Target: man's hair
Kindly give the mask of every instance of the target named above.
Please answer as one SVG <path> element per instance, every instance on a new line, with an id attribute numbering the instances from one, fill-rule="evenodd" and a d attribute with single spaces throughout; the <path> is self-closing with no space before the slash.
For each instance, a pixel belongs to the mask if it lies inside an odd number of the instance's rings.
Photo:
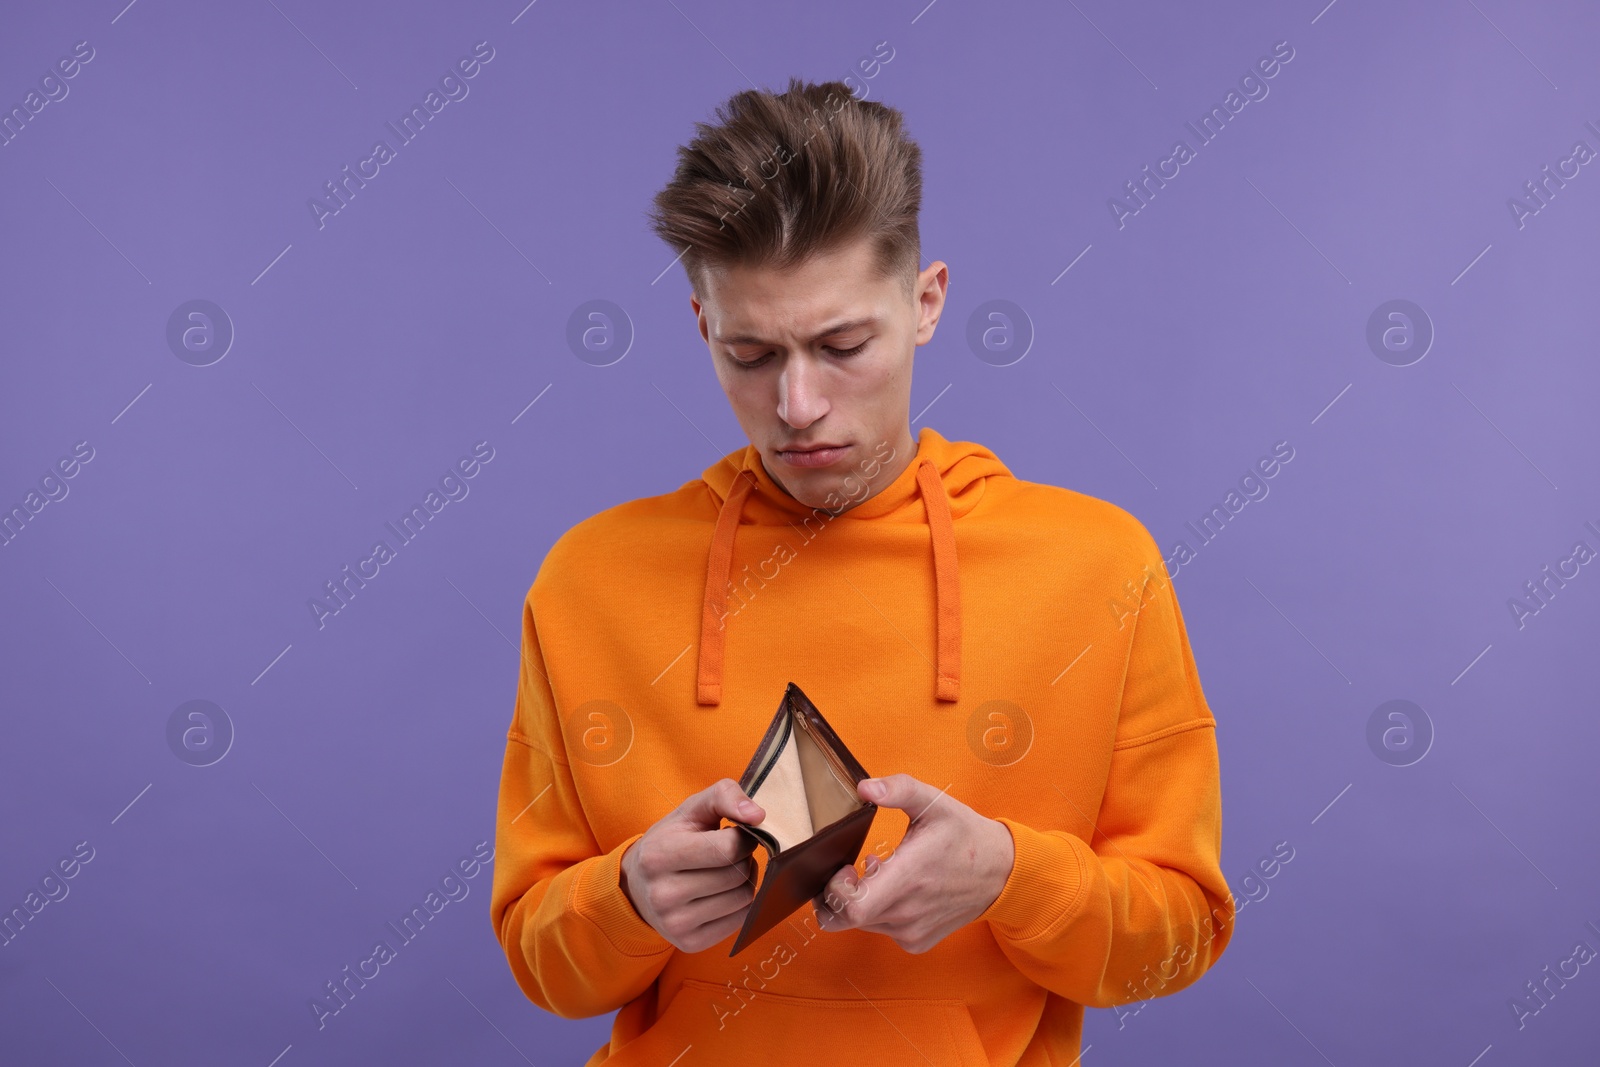
<path id="1" fill-rule="evenodd" d="M 691 285 L 701 294 L 708 269 L 734 266 L 792 268 L 807 258 L 865 238 L 873 243 L 875 273 L 884 278 L 899 277 L 909 299 L 920 264 L 921 149 L 904 131 L 902 113 L 886 104 L 857 99 L 842 80 L 813 84 L 791 77 L 787 91 L 750 90 L 737 93 L 716 111 L 718 126 L 697 122 L 695 139 L 679 147 L 675 176 L 655 197 L 648 219 L 657 235 L 680 252 Z"/>

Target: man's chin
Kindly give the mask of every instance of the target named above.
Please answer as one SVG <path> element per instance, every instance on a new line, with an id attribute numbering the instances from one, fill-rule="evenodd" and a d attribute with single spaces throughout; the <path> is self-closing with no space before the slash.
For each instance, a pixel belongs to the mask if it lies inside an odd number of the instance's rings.
<path id="1" fill-rule="evenodd" d="M 834 467 L 809 469 L 792 467 L 780 459 L 768 460 L 762 457 L 769 476 L 784 492 L 799 503 L 811 508 L 836 511 L 847 499 L 843 491 L 844 479 Z"/>

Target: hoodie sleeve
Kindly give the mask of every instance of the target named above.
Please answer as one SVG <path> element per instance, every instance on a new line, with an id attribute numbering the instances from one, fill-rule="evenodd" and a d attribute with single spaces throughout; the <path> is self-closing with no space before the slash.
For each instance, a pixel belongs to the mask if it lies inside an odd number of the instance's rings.
<path id="1" fill-rule="evenodd" d="M 998 897 L 983 914 L 1004 954 L 1028 977 L 1058 995 L 1090 1007 L 1105 1008 L 1177 992 L 1196 981 L 1221 955 L 1232 936 L 1235 903 L 1220 869 L 1221 805 L 1215 722 L 1205 702 L 1177 600 L 1155 544 L 1146 532 L 1141 539 L 1144 578 L 1130 646 L 1109 775 L 1095 826 L 1085 811 L 1063 811 L 1062 821 L 1085 832 L 1035 828 L 1001 816 L 1015 843 L 1015 864 Z"/>
<path id="2" fill-rule="evenodd" d="M 491 920 L 518 985 L 535 1004 L 564 1018 L 588 1017 L 616 1010 L 648 989 L 676 948 L 638 915 L 619 885 L 620 857 L 643 833 L 633 835 L 604 852 L 597 843 L 576 790 L 538 638 L 531 588 L 522 615 L 521 664 L 513 718 L 508 734 L 497 805 L 495 866 L 491 897 Z"/>

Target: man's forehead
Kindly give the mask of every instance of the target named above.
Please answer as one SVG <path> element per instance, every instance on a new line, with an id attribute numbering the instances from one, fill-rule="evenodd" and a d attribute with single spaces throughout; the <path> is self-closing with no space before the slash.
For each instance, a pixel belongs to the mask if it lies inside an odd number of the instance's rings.
<path id="1" fill-rule="evenodd" d="M 706 310 L 712 339 L 725 344 L 772 344 L 782 337 L 814 342 L 852 329 L 882 325 L 888 301 L 895 295 L 893 285 L 869 270 L 861 274 L 858 254 L 835 253 L 815 255 L 797 266 L 785 269 L 746 265 L 720 265 L 705 272 L 702 305 Z"/>

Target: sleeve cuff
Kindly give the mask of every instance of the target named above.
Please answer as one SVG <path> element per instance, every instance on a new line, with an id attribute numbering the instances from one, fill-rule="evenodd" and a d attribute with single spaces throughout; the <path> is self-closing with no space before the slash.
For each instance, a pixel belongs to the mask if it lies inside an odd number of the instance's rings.
<path id="1" fill-rule="evenodd" d="M 1015 856 L 1013 867 L 1000 893 L 979 918 L 990 923 L 996 932 L 1014 941 L 1023 941 L 1043 934 L 1079 908 L 1086 878 L 1084 854 L 1090 847 L 1073 834 L 1047 834 L 1005 817 L 997 818 L 1012 835 Z"/>
<path id="2" fill-rule="evenodd" d="M 572 904 L 577 911 L 596 925 L 616 949 L 624 955 L 638 957 L 655 955 L 673 949 L 673 945 L 639 915 L 620 886 L 620 867 L 622 855 L 644 834 L 640 833 L 624 840 L 610 851 L 585 864 L 574 886 Z"/>

